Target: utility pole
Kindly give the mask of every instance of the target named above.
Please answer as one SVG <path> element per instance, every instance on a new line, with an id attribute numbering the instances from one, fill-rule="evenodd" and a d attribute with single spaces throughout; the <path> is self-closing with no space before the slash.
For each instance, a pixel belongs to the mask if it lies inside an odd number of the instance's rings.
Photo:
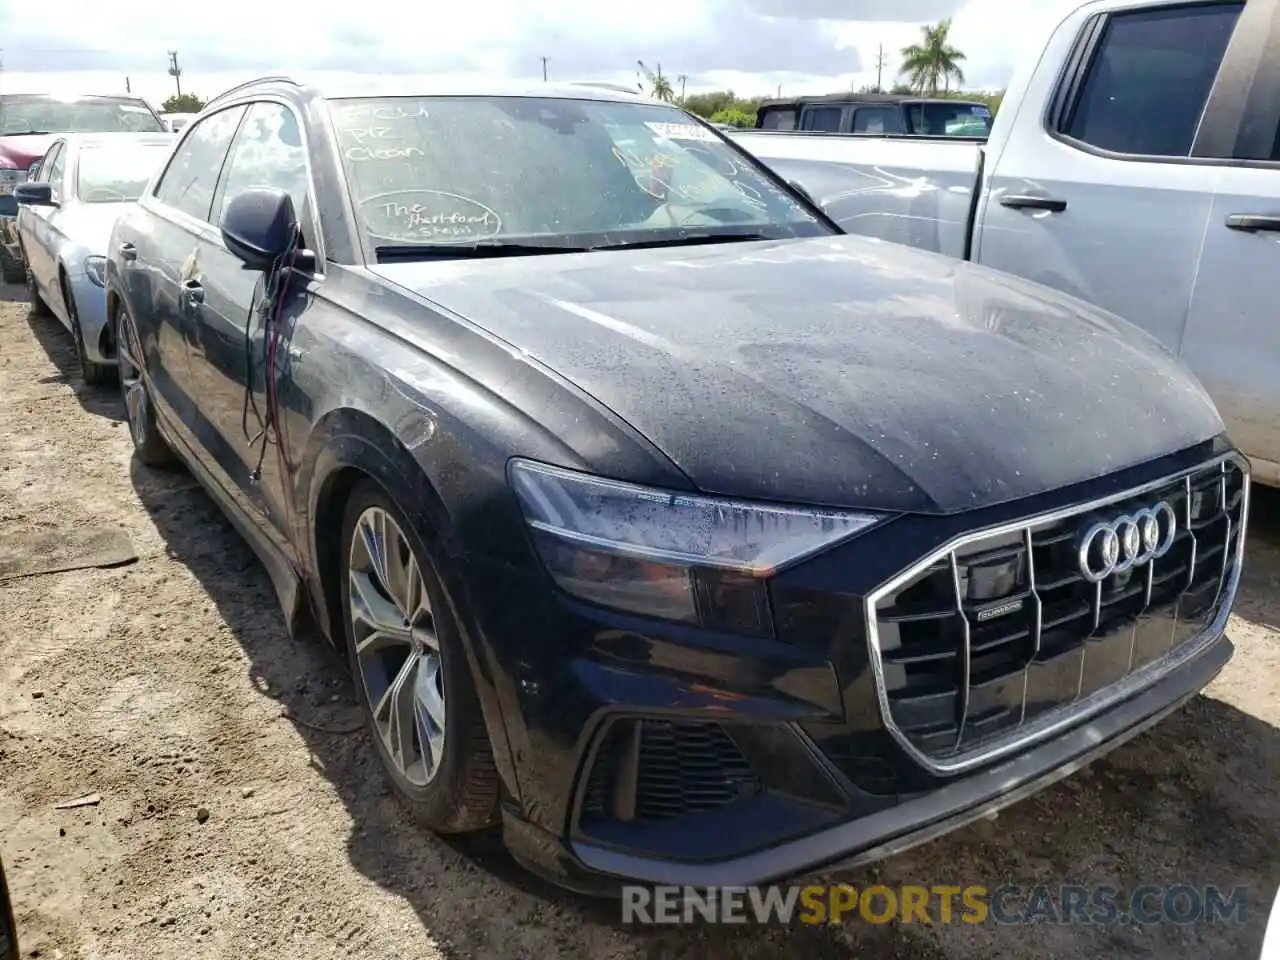
<path id="1" fill-rule="evenodd" d="M 131 94 L 131 88 L 130 79 L 127 75 L 125 79 L 126 81 L 126 93 Z"/>
<path id="2" fill-rule="evenodd" d="M 882 73 L 885 61 L 885 57 L 883 49 L 883 44 L 880 44 L 877 59 L 877 76 L 876 93 L 883 93 L 882 82 Z"/>
<path id="3" fill-rule="evenodd" d="M 180 77 L 182 72 L 178 60 L 178 51 L 174 50 L 169 50 L 168 54 L 170 65 L 167 73 L 174 78 L 178 97 L 182 96 Z"/>
<path id="4" fill-rule="evenodd" d="M 685 98 L 686 85 L 688 77 L 684 74 L 680 74 L 677 78 L 680 84 L 680 99 L 682 102 Z"/>
<path id="5" fill-rule="evenodd" d="M 542 56 L 541 58 L 542 66 L 542 77 L 544 82 L 547 82 L 548 78 L 548 62 L 550 58 L 546 56 Z"/>

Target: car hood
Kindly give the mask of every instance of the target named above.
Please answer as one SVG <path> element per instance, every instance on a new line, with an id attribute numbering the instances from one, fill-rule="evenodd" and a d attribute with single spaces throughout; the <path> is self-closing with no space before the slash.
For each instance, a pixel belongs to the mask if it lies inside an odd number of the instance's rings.
<path id="1" fill-rule="evenodd" d="M 866 238 L 843 237 L 519 258 L 379 265 L 375 272 L 480 326 L 577 385 L 641 431 L 705 492 L 792 502 L 951 513 L 1036 494 L 1166 455 L 1219 435 L 1223 424 L 1205 391 L 1164 347 L 1134 326 L 1058 292 L 964 262 Z"/>
<path id="2" fill-rule="evenodd" d="M 19 167 L 25 169 L 33 162 L 43 157 L 52 143 L 61 134 L 50 134 L 48 135 L 27 135 L 0 137 L 0 155 L 8 158 Z"/>

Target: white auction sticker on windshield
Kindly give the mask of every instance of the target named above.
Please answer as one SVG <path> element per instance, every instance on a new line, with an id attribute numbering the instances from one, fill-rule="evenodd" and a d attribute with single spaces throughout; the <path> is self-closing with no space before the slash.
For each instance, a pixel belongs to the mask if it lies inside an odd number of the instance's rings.
<path id="1" fill-rule="evenodd" d="M 657 136 L 672 140 L 687 140 L 715 142 L 717 138 L 711 132 L 696 124 L 688 124 L 664 122 L 646 122 L 645 126 Z"/>

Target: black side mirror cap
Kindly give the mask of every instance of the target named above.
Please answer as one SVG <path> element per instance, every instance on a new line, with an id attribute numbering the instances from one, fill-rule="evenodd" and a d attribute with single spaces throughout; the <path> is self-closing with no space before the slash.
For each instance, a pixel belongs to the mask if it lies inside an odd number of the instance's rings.
<path id="1" fill-rule="evenodd" d="M 52 197 L 52 185 L 47 182 L 26 182 L 16 185 L 13 193 L 15 201 L 20 205 L 37 206 L 57 206 Z"/>
<path id="2" fill-rule="evenodd" d="M 281 257 L 296 245 L 298 237 L 298 224 L 291 197 L 286 191 L 272 188 L 253 188 L 236 195 L 229 204 L 222 220 L 221 233 L 227 249 L 244 263 L 246 269 L 265 272 Z"/>

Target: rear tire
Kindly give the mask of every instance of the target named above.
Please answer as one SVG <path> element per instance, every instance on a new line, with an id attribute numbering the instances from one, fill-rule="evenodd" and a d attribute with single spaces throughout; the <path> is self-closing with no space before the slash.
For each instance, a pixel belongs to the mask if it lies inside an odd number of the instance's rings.
<path id="1" fill-rule="evenodd" d="M 0 245 L 0 275 L 6 283 L 22 283 L 25 278 L 25 265 L 12 257 L 6 248 Z"/>
<path id="2" fill-rule="evenodd" d="M 142 353 L 136 328 L 126 308 L 122 305 L 116 314 L 118 369 L 121 394 L 125 404 L 127 420 L 136 455 L 141 462 L 151 467 L 166 468 L 176 465 L 176 457 L 159 431 L 145 379 L 142 375 Z"/>
<path id="3" fill-rule="evenodd" d="M 72 330 L 73 339 L 82 378 L 86 384 L 95 386 L 103 384 L 109 380 L 115 371 L 111 366 L 93 361 L 88 358 L 74 298 L 63 277 L 61 289 Z"/>
<path id="4" fill-rule="evenodd" d="M 346 644 L 354 683 L 380 760 L 394 791 L 421 824 L 439 834 L 477 831 L 496 823 L 499 783 L 492 750 L 461 637 L 422 534 L 378 484 L 366 479 L 354 487 L 344 513 L 341 543 L 341 598 Z"/>
<path id="5" fill-rule="evenodd" d="M 24 264 L 23 269 L 23 276 L 28 297 L 29 309 L 31 314 L 40 317 L 51 317 L 52 311 L 39 292 L 33 275 L 29 266 Z"/>

